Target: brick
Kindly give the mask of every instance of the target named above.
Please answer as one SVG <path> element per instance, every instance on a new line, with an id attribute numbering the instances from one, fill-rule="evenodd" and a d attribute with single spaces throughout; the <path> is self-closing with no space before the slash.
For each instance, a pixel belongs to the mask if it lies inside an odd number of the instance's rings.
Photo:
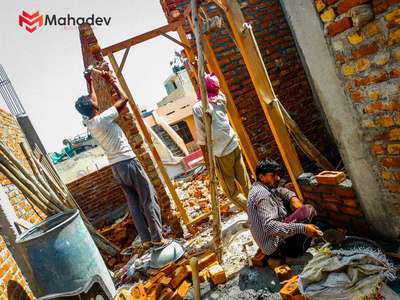
<path id="1" fill-rule="evenodd" d="M 292 299 L 293 296 L 299 294 L 298 277 L 297 275 L 293 277 L 281 288 L 280 293 L 280 294 L 283 300 L 287 300 Z"/>
<path id="2" fill-rule="evenodd" d="M 328 25 L 327 29 L 330 36 L 334 36 L 345 31 L 346 30 L 352 27 L 352 20 L 348 17 L 344 17 L 344 18 L 329 25 Z"/>
<path id="3" fill-rule="evenodd" d="M 191 274 L 191 271 L 189 266 L 188 265 L 184 265 L 179 267 L 175 270 L 174 275 L 170 284 L 173 289 L 176 289 L 189 274 Z"/>
<path id="4" fill-rule="evenodd" d="M 379 144 L 373 144 L 371 148 L 371 151 L 375 154 L 384 154 L 385 152 L 385 147 L 383 145 Z"/>
<path id="5" fill-rule="evenodd" d="M 336 62 L 340 64 L 342 64 L 346 62 L 346 58 L 343 54 L 339 53 L 338 52 L 335 56 Z M 399 52 L 400 54 L 400 51 Z"/>
<path id="6" fill-rule="evenodd" d="M 338 14 L 342 14 L 345 13 L 352 8 L 363 4 L 368 2 L 371 0 L 343 0 L 341 1 L 340 1 L 337 7 L 337 10 Z"/>
<path id="7" fill-rule="evenodd" d="M 329 8 L 322 13 L 320 15 L 321 20 L 325 23 L 333 22 L 336 16 L 334 11 L 333 8 Z"/>
<path id="8" fill-rule="evenodd" d="M 184 300 L 187 295 L 190 289 L 191 285 L 191 284 L 188 280 L 184 280 L 177 290 L 176 290 L 171 299 L 174 300 Z"/>
<path id="9" fill-rule="evenodd" d="M 329 214 L 329 220 L 333 221 L 332 222 L 332 224 L 338 223 L 341 224 L 347 224 L 350 220 L 351 218 L 347 215 L 342 214 L 344 213 L 333 213 L 333 212 Z"/>
<path id="10" fill-rule="evenodd" d="M 315 0 L 315 4 L 317 12 L 319 12 L 320 13 L 326 6 L 324 2 L 325 1 L 319 0 Z"/>
<path id="11" fill-rule="evenodd" d="M 169 286 L 169 285 L 171 281 L 173 279 L 164 275 L 157 281 L 164 286 Z"/>
<path id="12" fill-rule="evenodd" d="M 217 257 L 215 253 L 209 253 L 203 256 L 203 257 L 199 259 L 199 271 L 203 270 L 205 268 L 217 263 L 218 261 Z"/>
<path id="13" fill-rule="evenodd" d="M 396 9 L 388 13 L 384 16 L 385 20 L 389 22 L 397 19 L 400 18 L 400 9 Z"/>
<path id="14" fill-rule="evenodd" d="M 400 185 L 398 184 L 385 183 L 383 187 L 391 192 L 396 193 L 400 193 Z"/>
<path id="15" fill-rule="evenodd" d="M 378 51 L 378 47 L 376 43 L 372 43 L 370 44 L 364 45 L 359 48 L 356 50 L 352 51 L 352 56 L 354 59 L 358 59 L 368 55 L 374 54 Z"/>
<path id="16" fill-rule="evenodd" d="M 355 71 L 354 67 L 350 65 L 345 65 L 343 66 L 342 67 L 342 74 L 345 76 L 349 76 L 354 75 Z"/>
<path id="17" fill-rule="evenodd" d="M 172 297 L 174 294 L 173 290 L 167 287 L 165 288 L 161 291 L 161 294 L 159 300 L 168 300 L 172 299 Z"/>
<path id="18" fill-rule="evenodd" d="M 293 277 L 293 274 L 291 269 L 288 265 L 284 264 L 286 265 L 282 265 L 275 268 L 274 271 L 280 282 L 287 280 L 288 280 Z"/>
<path id="19" fill-rule="evenodd" d="M 375 124 L 376 124 L 383 127 L 391 127 L 395 125 L 393 118 L 390 116 L 386 116 L 378 118 L 375 120 Z"/>
<path id="20" fill-rule="evenodd" d="M 387 147 L 387 152 L 390 154 L 400 154 L 400 143 L 395 143 L 397 144 L 388 144 Z"/>
<path id="21" fill-rule="evenodd" d="M 400 42 L 400 29 L 398 29 L 389 33 L 388 42 L 387 41 L 388 46 L 392 46 Z"/>
<path id="22" fill-rule="evenodd" d="M 388 80 L 389 78 L 389 74 L 384 71 L 379 71 L 381 72 L 376 72 L 370 73 L 370 75 L 364 77 L 356 78 L 354 81 L 355 86 L 359 87 L 360 86 L 364 86 L 382 82 Z"/>
<path id="23" fill-rule="evenodd" d="M 386 157 L 382 159 L 382 165 L 386 167 L 392 167 L 399 168 L 400 166 L 400 157 L 398 156 L 396 157 Z"/>
<path id="24" fill-rule="evenodd" d="M 376 140 L 389 140 L 391 141 L 400 140 L 400 128 L 394 128 L 382 134 L 376 136 L 375 139 Z"/>
<path id="25" fill-rule="evenodd" d="M 323 206 L 323 208 L 328 210 L 331 211 L 338 212 L 339 210 L 338 206 L 336 204 L 332 203 L 324 203 Z"/>
<path id="26" fill-rule="evenodd" d="M 370 5 L 360 5 L 362 6 L 357 6 L 352 8 L 350 12 L 354 27 L 361 28 L 373 19 L 374 19 L 374 14 L 372 10 Z"/>
<path id="27" fill-rule="evenodd" d="M 340 210 L 342 212 L 345 214 L 358 217 L 362 217 L 363 215 L 363 214 L 360 210 L 355 207 L 341 207 Z"/>
<path id="28" fill-rule="evenodd" d="M 362 102 L 363 98 L 364 100 L 363 93 L 359 90 L 356 91 L 351 93 L 351 100 L 352 98 L 353 102 L 358 103 Z"/>
<path id="29" fill-rule="evenodd" d="M 376 101 L 377 100 L 381 98 L 382 97 L 382 93 L 381 92 L 377 90 L 374 90 L 370 92 L 368 96 L 369 96 L 369 98 Z"/>
<path id="30" fill-rule="evenodd" d="M 373 23 L 370 23 L 366 26 L 367 32 L 370 37 L 374 36 L 380 32 L 380 31 L 376 23 L 375 22 L 371 22 Z"/>
<path id="31" fill-rule="evenodd" d="M 212 266 L 208 269 L 210 276 L 211 281 L 216 285 L 225 283 L 227 282 L 227 278 L 225 272 L 222 267 L 218 264 L 213 266 Z"/>
<path id="32" fill-rule="evenodd" d="M 255 255 L 251 258 L 252 262 L 252 265 L 256 267 L 264 267 L 266 265 L 267 261 L 267 255 L 264 254 L 261 250 L 262 249 L 258 249 Z"/>
<path id="33" fill-rule="evenodd" d="M 325 3 L 329 6 L 333 4 L 334 4 L 340 0 L 325 0 Z"/>
<path id="34" fill-rule="evenodd" d="M 344 205 L 349 207 L 353 207 L 354 208 L 358 206 L 357 203 L 356 199 L 352 198 L 346 198 L 342 199 Z"/>
<path id="35" fill-rule="evenodd" d="M 362 72 L 366 70 L 370 67 L 370 63 L 368 59 L 363 58 L 361 59 L 360 59 L 356 62 L 355 67 L 356 71 L 358 72 Z"/>
<path id="36" fill-rule="evenodd" d="M 354 45 L 356 45 L 360 43 L 364 40 L 364 37 L 362 33 L 360 32 L 356 32 L 352 34 L 349 34 L 347 37 L 347 38 L 350 43 Z"/>

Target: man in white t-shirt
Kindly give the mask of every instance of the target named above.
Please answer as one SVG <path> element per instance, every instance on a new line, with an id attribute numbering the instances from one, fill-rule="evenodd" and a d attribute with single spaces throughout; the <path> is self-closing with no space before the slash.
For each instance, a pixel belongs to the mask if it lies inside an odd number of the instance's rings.
<path id="1" fill-rule="evenodd" d="M 117 84 L 110 72 L 102 71 L 102 77 L 112 86 L 117 97 L 117 101 L 109 108 L 101 113 L 99 112 L 97 98 L 93 88 L 93 84 L 91 73 L 85 74 L 85 77 L 88 82 L 90 89 L 90 94 L 86 96 L 82 96 L 76 101 L 75 106 L 78 111 L 84 116 L 84 122 L 92 136 L 96 139 L 105 152 L 110 163 L 115 178 L 122 188 L 127 198 L 128 206 L 134 222 L 135 226 L 145 248 L 163 245 L 161 217 L 160 210 L 157 200 L 155 190 L 143 168 L 137 159 L 124 133 L 116 122 L 119 113 L 125 109 L 128 99 Z"/>

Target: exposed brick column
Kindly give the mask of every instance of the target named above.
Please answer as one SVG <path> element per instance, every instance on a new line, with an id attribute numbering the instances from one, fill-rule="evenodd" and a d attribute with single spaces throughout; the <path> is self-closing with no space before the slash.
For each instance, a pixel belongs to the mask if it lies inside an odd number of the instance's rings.
<path id="1" fill-rule="evenodd" d="M 152 183 L 157 193 L 158 200 L 161 208 L 163 221 L 169 224 L 173 216 L 170 199 L 165 189 L 161 179 L 156 169 L 148 150 L 145 149 L 142 137 L 137 126 L 133 113 L 127 112 L 119 115 L 117 122 L 125 134 L 132 148 L 138 159 L 144 168 Z M 91 64 L 106 62 L 100 52 L 100 47 L 94 34 L 92 28 L 88 25 L 83 25 L 79 27 L 83 58 L 85 67 Z M 94 87 L 98 100 L 100 111 L 103 111 L 113 104 L 112 97 L 113 89 L 102 78 L 94 81 Z"/>

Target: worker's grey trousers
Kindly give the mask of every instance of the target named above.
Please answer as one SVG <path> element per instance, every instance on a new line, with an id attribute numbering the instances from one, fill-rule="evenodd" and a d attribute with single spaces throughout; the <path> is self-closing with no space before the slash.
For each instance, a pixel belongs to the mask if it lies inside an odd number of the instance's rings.
<path id="1" fill-rule="evenodd" d="M 133 218 L 134 223 L 142 242 L 153 241 L 160 241 L 162 238 L 162 229 L 160 208 L 158 204 L 154 188 L 138 159 L 134 158 L 115 163 L 112 166 L 112 170 L 115 178 L 122 188 L 127 198 L 128 206 L 130 212 Z"/>

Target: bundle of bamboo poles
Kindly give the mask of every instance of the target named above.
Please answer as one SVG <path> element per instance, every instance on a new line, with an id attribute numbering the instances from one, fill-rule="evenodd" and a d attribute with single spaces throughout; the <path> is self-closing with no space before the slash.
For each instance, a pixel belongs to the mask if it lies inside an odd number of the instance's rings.
<path id="1" fill-rule="evenodd" d="M 0 172 L 4 174 L 24 195 L 29 202 L 41 210 L 48 216 L 73 209 L 78 209 L 83 220 L 87 228 L 99 249 L 113 256 L 119 253 L 120 249 L 114 245 L 97 232 L 95 228 L 90 223 L 65 185 L 49 166 L 46 159 L 40 160 L 40 155 L 43 156 L 39 151 L 32 152 L 24 142 L 19 144 L 32 170 L 33 175 L 22 165 L 6 145 L 0 141 Z"/>

